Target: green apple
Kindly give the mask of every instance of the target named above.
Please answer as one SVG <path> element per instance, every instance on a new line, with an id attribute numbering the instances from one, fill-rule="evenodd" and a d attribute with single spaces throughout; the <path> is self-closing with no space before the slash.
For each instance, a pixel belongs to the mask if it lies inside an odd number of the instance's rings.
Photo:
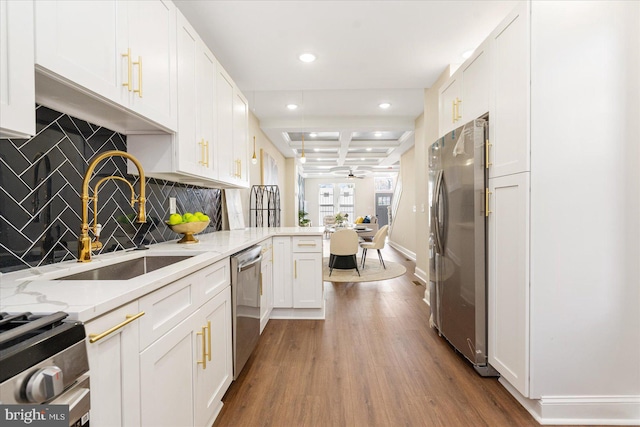
<path id="1" fill-rule="evenodd" d="M 183 218 L 182 215 L 175 213 L 170 215 L 168 222 L 171 225 L 175 225 L 179 224 L 183 222 Z"/>
<path id="2" fill-rule="evenodd" d="M 187 222 L 199 222 L 201 221 L 197 216 L 193 215 L 191 215 L 187 220 Z"/>
<path id="3" fill-rule="evenodd" d="M 189 222 L 189 218 L 193 217 L 195 215 L 191 214 L 193 213 L 187 212 L 182 215 L 183 221 L 184 222 Z"/>
<path id="4" fill-rule="evenodd" d="M 202 215 L 200 218 L 201 221 L 206 222 L 210 220 L 209 216 L 206 215 Z"/>

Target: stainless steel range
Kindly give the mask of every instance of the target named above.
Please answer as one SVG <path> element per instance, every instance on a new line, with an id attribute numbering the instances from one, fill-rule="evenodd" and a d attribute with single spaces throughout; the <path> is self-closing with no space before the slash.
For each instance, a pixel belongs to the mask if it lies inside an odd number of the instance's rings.
<path id="1" fill-rule="evenodd" d="M 89 368 L 85 338 L 84 326 L 79 322 L 68 320 L 66 313 L 59 312 L 48 315 L 33 315 L 29 313 L 14 314 L 0 313 L 0 404 L 7 405 L 44 405 L 69 405 L 69 426 L 89 426 L 90 397 L 89 388 Z"/>

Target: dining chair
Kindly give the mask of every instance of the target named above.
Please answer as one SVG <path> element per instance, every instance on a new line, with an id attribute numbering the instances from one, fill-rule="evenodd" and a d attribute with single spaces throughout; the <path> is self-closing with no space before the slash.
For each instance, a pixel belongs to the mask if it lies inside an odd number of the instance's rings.
<path id="1" fill-rule="evenodd" d="M 360 276 L 357 259 L 358 245 L 359 242 L 357 232 L 351 229 L 340 229 L 331 234 L 330 241 L 330 255 L 329 264 L 330 272 L 329 276 L 331 276 L 333 269 L 340 258 L 345 258 L 349 261 L 351 261 L 353 266 L 344 269 L 355 268 L 359 276 Z"/>
<path id="2" fill-rule="evenodd" d="M 325 238 L 328 238 L 331 233 L 332 229 L 335 225 L 336 221 L 335 219 L 335 215 L 325 215 L 323 218 L 323 224 L 325 228 L 324 230 L 324 234 Z"/>
<path id="3" fill-rule="evenodd" d="M 370 249 L 377 249 L 379 260 L 385 270 L 386 266 L 382 257 L 381 250 L 384 248 L 388 231 L 388 224 L 379 229 L 373 238 L 371 242 L 361 242 L 360 246 L 363 250 L 361 263 L 362 269 L 364 269 L 366 260 L 367 250 Z"/>

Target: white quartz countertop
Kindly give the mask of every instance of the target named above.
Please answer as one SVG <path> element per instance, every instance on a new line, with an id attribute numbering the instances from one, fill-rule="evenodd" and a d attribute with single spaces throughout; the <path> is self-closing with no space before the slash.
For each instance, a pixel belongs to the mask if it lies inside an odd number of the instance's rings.
<path id="1" fill-rule="evenodd" d="M 195 235 L 200 242 L 196 244 L 176 244 L 177 240 L 151 245 L 148 250 L 129 250 L 94 256 L 89 264 L 70 261 L 38 267 L 0 275 L 0 311 L 9 313 L 30 311 L 35 314 L 42 314 L 60 311 L 68 313 L 70 318 L 85 322 L 156 290 L 176 280 L 273 236 L 323 235 L 324 227 L 282 227 L 280 228 L 247 228 L 242 230 L 224 231 Z M 148 273 L 126 280 L 55 280 L 58 278 L 135 258 L 155 255 L 164 255 L 177 256 L 192 255 L 192 257 Z"/>

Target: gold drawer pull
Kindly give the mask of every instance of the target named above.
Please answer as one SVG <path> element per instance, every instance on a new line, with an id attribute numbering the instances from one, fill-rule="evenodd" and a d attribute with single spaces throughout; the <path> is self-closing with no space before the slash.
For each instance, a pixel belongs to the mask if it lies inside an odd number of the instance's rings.
<path id="1" fill-rule="evenodd" d="M 137 62 L 133 62 L 134 65 L 138 65 L 138 88 L 133 91 L 134 93 L 138 93 L 139 98 L 143 98 L 142 83 L 142 59 L 139 55 Z"/>
<path id="2" fill-rule="evenodd" d="M 122 57 L 127 57 L 127 72 L 128 78 L 126 83 L 122 83 L 122 86 L 126 86 L 129 92 L 133 91 L 132 90 L 132 82 L 131 84 L 132 76 L 132 67 L 131 54 L 131 50 L 129 47 L 126 54 L 122 54 Z"/>
<path id="3" fill-rule="evenodd" d="M 297 246 L 302 247 L 302 246 L 307 247 L 313 247 L 317 246 L 315 242 L 313 243 L 298 243 Z"/>
<path id="4" fill-rule="evenodd" d="M 196 332 L 198 333 L 196 334 L 201 336 L 202 352 L 202 360 L 198 360 L 197 363 L 203 365 L 203 369 L 207 370 L 206 369 L 207 361 L 206 340 L 206 337 L 207 339 L 205 332 L 207 328 L 208 327 L 204 326 L 201 328 L 201 332 Z"/>
<path id="5" fill-rule="evenodd" d="M 146 313 L 144 311 L 134 315 L 126 315 L 126 320 L 119 324 L 111 328 L 106 331 L 99 334 L 89 334 L 89 342 L 94 343 L 109 335 L 117 330 L 122 328 L 128 324 L 139 318 Z"/>
<path id="6" fill-rule="evenodd" d="M 211 322 L 210 320 L 208 321 L 207 322 L 208 337 L 207 352 L 207 357 L 210 362 L 211 360 L 211 352 L 212 354 L 211 347 Z"/>
<path id="7" fill-rule="evenodd" d="M 493 211 L 489 210 L 490 194 L 491 196 L 492 192 L 490 192 L 488 188 L 486 188 L 485 195 L 485 216 L 488 217 L 491 212 Z"/>

